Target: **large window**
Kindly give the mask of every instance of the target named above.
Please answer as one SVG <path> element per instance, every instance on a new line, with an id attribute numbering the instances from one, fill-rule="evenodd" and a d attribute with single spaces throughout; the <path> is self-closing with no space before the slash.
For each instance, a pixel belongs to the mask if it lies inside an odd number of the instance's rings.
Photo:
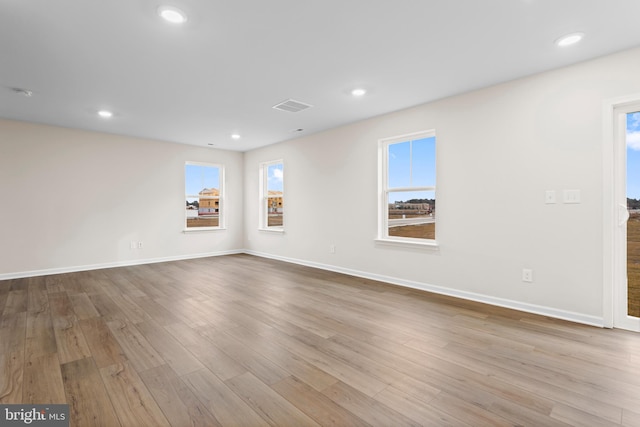
<path id="1" fill-rule="evenodd" d="M 436 139 L 434 130 L 380 140 L 380 176 L 379 239 L 383 240 L 413 243 L 435 243 L 436 217 Z"/>
<path id="2" fill-rule="evenodd" d="M 283 230 L 284 222 L 284 170 L 282 160 L 263 163 L 260 166 L 260 221 L 259 225 L 261 229 L 278 230 Z"/>
<path id="3" fill-rule="evenodd" d="M 186 221 L 186 230 L 197 230 L 216 229 L 223 228 L 224 224 L 223 218 L 224 208 L 224 168 L 220 165 L 191 162 L 186 162 L 185 167 Z"/>

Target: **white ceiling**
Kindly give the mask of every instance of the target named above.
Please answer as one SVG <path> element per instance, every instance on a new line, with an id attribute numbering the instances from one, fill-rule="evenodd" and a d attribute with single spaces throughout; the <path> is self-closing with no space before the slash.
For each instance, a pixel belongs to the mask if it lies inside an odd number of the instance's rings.
<path id="1" fill-rule="evenodd" d="M 359 120 L 640 45 L 640 0 L 166 0 L 0 0 L 0 117 L 105 132 L 242 151 L 305 135 Z M 188 22 L 180 27 L 163 22 L 155 12 L 161 4 L 173 5 L 188 13 Z M 297 114 L 275 110 L 271 106 L 290 98 L 315 106 Z M 553 43 L 559 36 L 577 31 L 586 33 L 584 41 L 572 47 L 560 48 Z M 115 116 L 105 121 L 95 114 L 103 108 L 114 110 Z M 349 94 L 354 87 L 365 87 L 369 94 L 357 99 Z M 33 91 L 31 98 L 14 92 L 11 87 Z M 229 136 L 235 132 L 243 137 L 236 141 Z"/>

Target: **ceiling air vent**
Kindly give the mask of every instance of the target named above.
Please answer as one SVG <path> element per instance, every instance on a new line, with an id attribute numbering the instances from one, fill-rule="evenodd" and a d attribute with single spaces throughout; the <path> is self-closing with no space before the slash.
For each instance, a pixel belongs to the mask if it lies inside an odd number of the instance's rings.
<path id="1" fill-rule="evenodd" d="M 273 108 L 278 110 L 290 112 L 298 112 L 307 109 L 313 106 L 302 102 L 291 99 L 287 100 L 273 106 Z"/>

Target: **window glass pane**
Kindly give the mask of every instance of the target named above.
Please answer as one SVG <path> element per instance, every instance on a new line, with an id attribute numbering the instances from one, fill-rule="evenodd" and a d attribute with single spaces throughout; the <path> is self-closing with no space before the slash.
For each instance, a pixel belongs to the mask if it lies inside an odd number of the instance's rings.
<path id="1" fill-rule="evenodd" d="M 428 186 L 435 187 L 435 136 L 418 140 L 412 141 L 411 154 L 411 169 L 412 173 L 411 186 L 420 186 L 424 187 Z"/>
<path id="2" fill-rule="evenodd" d="M 262 207 L 262 225 L 268 227 L 283 227 L 283 222 L 283 162 L 275 163 L 263 163 L 264 183 L 262 190 L 262 197 L 264 197 L 264 204 Z"/>
<path id="3" fill-rule="evenodd" d="M 267 171 L 267 187 L 268 191 L 278 191 L 281 193 L 283 189 L 283 163 L 276 163 L 268 166 Z"/>
<path id="4" fill-rule="evenodd" d="M 191 218 L 187 217 L 187 228 L 208 227 L 219 227 L 219 216 L 197 216 Z"/>
<path id="5" fill-rule="evenodd" d="M 265 210 L 267 213 L 267 227 L 279 227 L 283 226 L 283 200 L 282 196 L 278 197 L 269 197 L 265 200 L 266 204 Z M 273 191 L 269 191 L 270 195 Z"/>
<path id="6" fill-rule="evenodd" d="M 436 208 L 434 191 L 418 191 L 414 192 L 393 192 L 389 193 L 388 202 L 388 236 L 405 237 L 427 239 L 435 239 L 435 212 Z"/>
<path id="7" fill-rule="evenodd" d="M 411 164 L 411 141 L 397 143 L 388 145 L 388 187 L 392 188 L 403 187 L 407 187 L 411 186 L 410 168 Z"/>
<path id="8" fill-rule="evenodd" d="M 193 196 L 198 195 L 205 189 L 214 189 L 219 190 L 220 186 L 219 180 L 220 172 L 218 167 L 201 165 L 186 164 L 185 167 L 185 180 L 186 194 Z"/>
<path id="9" fill-rule="evenodd" d="M 215 227 L 219 226 L 219 199 L 208 199 L 197 197 L 186 197 L 186 209 L 187 227 Z"/>
<path id="10" fill-rule="evenodd" d="M 627 113 L 626 132 L 626 157 L 627 165 L 626 169 L 627 175 L 626 183 L 627 205 L 630 215 L 627 226 L 627 316 L 640 317 L 640 112 Z"/>
<path id="11" fill-rule="evenodd" d="M 185 164 L 185 171 L 186 213 L 186 224 L 187 228 L 200 227 L 218 227 L 220 216 L 220 168 L 215 166 Z"/>

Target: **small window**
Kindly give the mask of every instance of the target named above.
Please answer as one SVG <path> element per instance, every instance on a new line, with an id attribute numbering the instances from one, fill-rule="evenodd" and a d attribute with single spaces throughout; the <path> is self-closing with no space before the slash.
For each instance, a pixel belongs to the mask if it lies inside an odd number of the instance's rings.
<path id="1" fill-rule="evenodd" d="M 380 140 L 380 174 L 379 239 L 383 240 L 413 243 L 434 244 L 436 237 L 436 168 L 436 141 L 435 132 L 430 131 Z"/>
<path id="2" fill-rule="evenodd" d="M 220 165 L 202 163 L 188 162 L 185 165 L 186 220 L 186 230 L 195 230 L 218 229 L 223 228 L 224 194 L 224 168 Z"/>
<path id="3" fill-rule="evenodd" d="M 260 173 L 261 177 L 260 190 L 260 229 L 282 230 L 284 226 L 284 170 L 282 161 L 265 162 L 260 165 Z"/>

